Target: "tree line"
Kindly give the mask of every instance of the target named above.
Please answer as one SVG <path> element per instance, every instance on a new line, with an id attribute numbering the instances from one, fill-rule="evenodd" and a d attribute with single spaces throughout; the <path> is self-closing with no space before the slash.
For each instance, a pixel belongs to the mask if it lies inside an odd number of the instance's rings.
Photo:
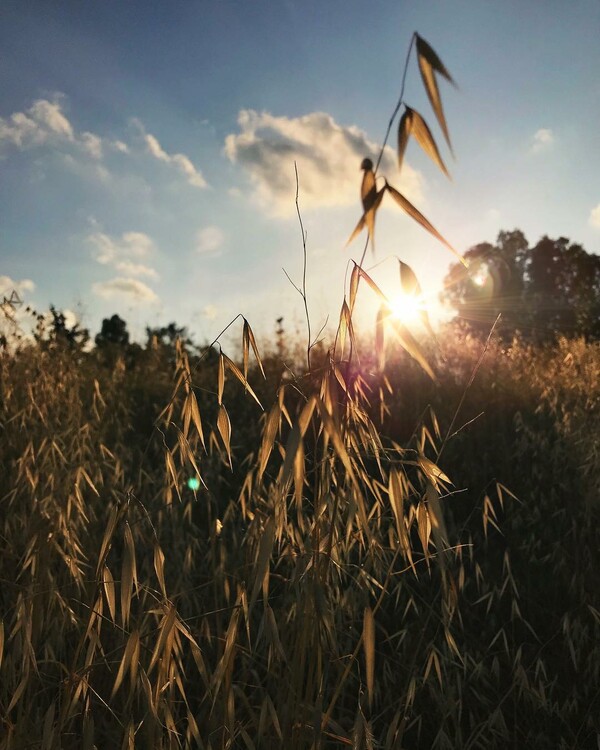
<path id="1" fill-rule="evenodd" d="M 575 337 L 583 336 L 589 341 L 600 341 L 600 256 L 586 251 L 581 245 L 563 237 L 552 239 L 545 234 L 532 248 L 521 230 L 499 232 L 495 245 L 487 242 L 475 245 L 465 253 L 468 269 L 459 264 L 453 265 L 445 279 L 442 300 L 456 309 L 457 319 L 461 325 L 476 333 L 486 335 L 497 316 L 501 316 L 497 330 L 506 337 L 517 335 L 524 339 L 539 343 L 555 340 L 560 336 Z"/>
<path id="2" fill-rule="evenodd" d="M 510 231 L 500 231 L 494 244 L 484 241 L 468 249 L 464 255 L 468 267 L 459 263 L 453 264 L 444 280 L 441 302 L 455 310 L 455 323 L 475 335 L 486 336 L 499 315 L 496 331 L 504 338 L 518 337 L 533 343 L 549 343 L 563 336 L 570 338 L 583 337 L 588 341 L 600 341 L 600 255 L 587 252 L 583 246 L 564 237 L 553 239 L 545 235 L 531 248 L 522 230 L 517 229 Z M 70 350 L 84 351 L 90 339 L 90 331 L 78 323 L 70 325 L 62 312 L 51 306 L 49 316 L 38 315 L 34 337 L 39 346 L 45 347 L 58 345 Z M 115 314 L 102 320 L 101 330 L 94 338 L 95 348 L 109 356 L 126 351 L 133 356 L 143 348 L 138 343 L 131 343 L 126 321 Z M 193 341 L 186 328 L 172 322 L 164 327 L 146 327 L 146 347 L 172 349 L 178 337 L 188 346 L 193 346 Z M 0 345 L 7 344 L 3 336 Z"/>

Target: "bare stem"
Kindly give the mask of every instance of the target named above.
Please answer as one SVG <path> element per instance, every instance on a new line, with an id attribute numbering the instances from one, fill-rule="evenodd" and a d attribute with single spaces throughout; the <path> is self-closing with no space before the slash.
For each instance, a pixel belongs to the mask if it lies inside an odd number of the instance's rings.
<path id="1" fill-rule="evenodd" d="M 307 365 L 309 373 L 311 368 L 310 358 L 310 354 L 312 343 L 310 317 L 307 299 L 306 289 L 307 255 L 306 240 L 307 236 L 304 228 L 299 205 L 299 178 L 296 160 L 294 163 L 296 186 L 295 204 L 301 231 L 303 250 L 303 262 L 302 287 L 300 292 L 303 300 L 307 324 Z"/>
<path id="2" fill-rule="evenodd" d="M 399 97 L 395 108 L 390 118 L 382 145 L 374 169 L 374 174 L 376 175 L 382 159 L 391 131 L 395 119 L 404 101 L 404 93 L 406 82 L 408 67 L 413 46 L 415 42 L 417 34 L 413 32 L 408 49 L 405 61 Z M 370 238 L 368 236 L 365 245 L 359 265 L 362 268 L 368 247 Z"/>

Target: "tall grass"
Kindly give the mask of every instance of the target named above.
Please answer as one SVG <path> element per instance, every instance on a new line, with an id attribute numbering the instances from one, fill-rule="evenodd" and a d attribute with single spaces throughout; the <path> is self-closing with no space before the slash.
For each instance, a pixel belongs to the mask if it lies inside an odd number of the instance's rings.
<path id="1" fill-rule="evenodd" d="M 168 358 L 150 349 L 128 368 L 107 369 L 93 353 L 77 363 L 67 350 L 32 347 L 2 358 L 1 609 L 4 637 L 1 671 L 2 747 L 311 747 L 362 746 L 405 747 L 592 747 L 598 728 L 600 598 L 593 573 L 598 563 L 598 426 L 600 353 L 597 346 L 565 341 L 555 350 L 491 345 L 440 460 L 453 485 L 435 468 L 438 450 L 482 345 L 446 337 L 447 370 L 438 389 L 399 353 L 392 353 L 386 376 L 341 370 L 334 362 L 279 388 L 254 366 L 247 375 L 266 412 L 228 378 L 221 397 L 232 415 L 231 468 L 218 428 L 218 392 L 207 393 L 204 385 L 219 384 L 219 361 L 191 376 L 185 351 L 177 354 L 176 376 L 182 382 L 173 400 L 169 379 L 159 377 Z M 443 499 L 447 542 L 434 543 L 431 486 Z M 207 450 L 203 453 L 192 415 L 183 441 L 190 392 L 197 396 Z M 207 486 L 193 493 L 185 484 L 193 474 L 189 449 Z M 161 405 L 171 400 L 174 413 L 154 431 Z M 152 359 L 158 376 L 146 377 Z M 198 383 L 186 391 L 187 377 Z"/>

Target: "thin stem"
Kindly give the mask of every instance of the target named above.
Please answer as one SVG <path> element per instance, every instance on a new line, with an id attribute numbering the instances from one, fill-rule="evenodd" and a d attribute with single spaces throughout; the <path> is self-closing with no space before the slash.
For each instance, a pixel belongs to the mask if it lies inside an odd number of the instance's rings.
<path id="1" fill-rule="evenodd" d="M 382 145 L 374 169 L 374 173 L 376 177 L 389 137 L 394 121 L 403 103 L 404 93 L 406 82 L 408 67 L 413 46 L 417 37 L 417 33 L 413 32 L 408 49 L 405 61 L 399 98 L 395 108 L 390 118 Z M 370 238 L 368 236 L 365 245 L 359 265 L 362 268 L 368 247 Z"/>
<path id="2" fill-rule="evenodd" d="M 413 32 L 406 57 L 402 80 L 399 98 L 397 104 L 389 121 L 384 140 L 374 169 L 374 173 L 377 173 L 391 130 L 394 121 L 402 105 L 403 101 L 404 93 L 410 56 L 417 34 Z"/>
<path id="3" fill-rule="evenodd" d="M 310 354 L 312 344 L 310 316 L 307 302 L 306 285 L 307 261 L 306 236 L 299 206 L 299 178 L 296 160 L 294 162 L 296 188 L 295 203 L 302 236 L 303 254 L 303 267 L 301 295 L 303 299 L 307 324 L 307 334 L 308 338 L 307 347 L 307 362 L 309 373 L 311 369 Z"/>

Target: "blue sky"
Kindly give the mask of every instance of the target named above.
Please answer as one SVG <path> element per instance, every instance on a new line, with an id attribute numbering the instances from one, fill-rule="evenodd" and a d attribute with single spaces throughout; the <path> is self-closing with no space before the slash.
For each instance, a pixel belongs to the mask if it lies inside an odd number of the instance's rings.
<path id="1" fill-rule="evenodd" d="M 405 99 L 428 120 L 454 180 L 448 181 L 412 143 L 400 176 L 391 152 L 384 157 L 383 170 L 460 252 L 481 241 L 493 241 L 500 229 L 521 228 L 532 244 L 543 234 L 568 236 L 591 252 L 600 252 L 600 7 L 598 0 L 404 2 L 351 0 L 155 2 L 44 2 L 3 0 L 0 25 L 0 294 L 15 286 L 25 301 L 45 310 L 50 303 L 75 312 L 95 334 L 103 317 L 119 313 L 141 340 L 145 326 L 177 322 L 188 327 L 198 342 L 210 339 L 238 313 L 244 314 L 260 335 L 271 335 L 281 314 L 290 333 L 303 328 L 303 304 L 281 269 L 299 284 L 302 270 L 302 242 L 294 205 L 294 160 L 300 174 L 300 205 L 307 234 L 307 286 L 313 329 L 339 313 L 348 259 L 360 259 L 364 241 L 343 247 L 361 212 L 359 196 L 361 158 L 376 154 L 398 96 L 407 45 L 415 29 L 435 48 L 459 86 L 440 85 L 456 159 L 450 157 L 422 89 L 415 57 L 410 64 Z M 396 209 L 382 207 L 378 221 L 374 277 L 392 294 L 397 278 L 394 255 L 413 266 L 424 288 L 434 295 L 453 258 L 448 251 Z M 372 312 L 372 302 L 364 291 L 365 321 Z"/>

